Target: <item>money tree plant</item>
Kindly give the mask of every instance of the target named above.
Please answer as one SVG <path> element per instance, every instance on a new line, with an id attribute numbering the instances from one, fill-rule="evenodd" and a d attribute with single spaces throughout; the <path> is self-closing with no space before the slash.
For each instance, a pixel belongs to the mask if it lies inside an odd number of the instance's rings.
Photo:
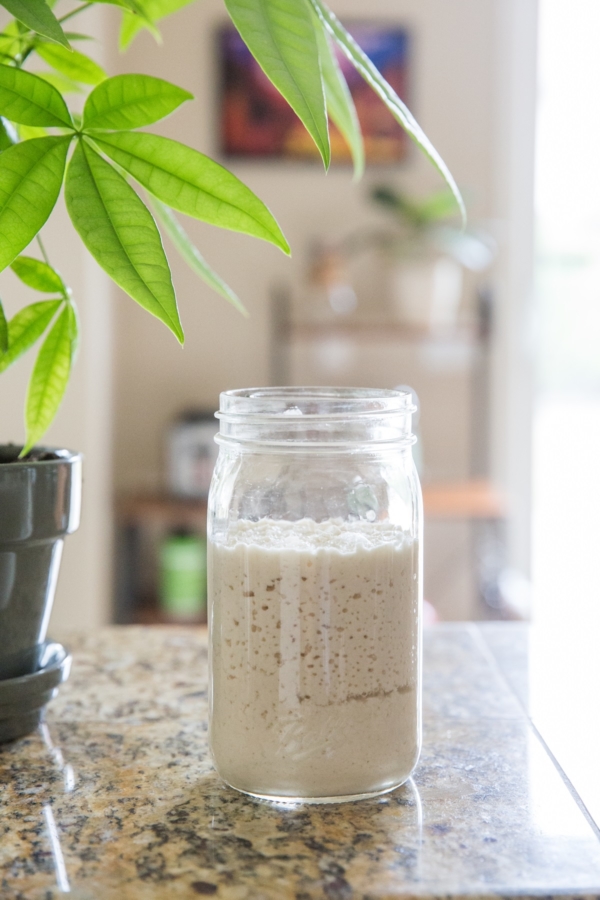
<path id="1" fill-rule="evenodd" d="M 243 312 L 241 301 L 209 265 L 188 237 L 174 212 L 267 241 L 289 254 L 290 248 L 274 216 L 260 199 L 234 175 L 211 158 L 179 142 L 141 130 L 167 116 L 192 97 L 187 90 L 150 75 L 128 74 L 109 77 L 95 61 L 75 47 L 89 36 L 69 30 L 73 19 L 98 1 L 122 8 L 120 43 L 123 50 L 143 27 L 158 35 L 158 21 L 192 0 L 89 0 L 61 11 L 62 0 L 0 0 L 12 18 L 0 33 L 0 271 L 10 266 L 20 280 L 45 297 L 25 306 L 7 322 L 0 300 L 0 373 L 41 340 L 30 380 L 25 405 L 26 440 L 22 457 L 40 440 L 55 416 L 67 386 L 78 341 L 78 320 L 73 294 L 48 257 L 41 236 L 63 187 L 69 218 L 87 249 L 117 285 L 170 329 L 181 344 L 184 339 L 169 265 L 163 246 L 161 230 L 200 278 Z M 226 10 L 255 59 L 304 124 L 316 144 L 326 169 L 330 161 L 329 120 L 334 121 L 350 147 L 357 177 L 365 166 L 362 139 L 354 104 L 333 50 L 339 47 L 445 179 L 463 216 L 462 199 L 447 167 L 407 108 L 323 0 L 225 0 Z M 88 90 L 81 115 L 71 111 L 64 95 Z M 23 254 L 33 241 L 37 243 L 37 255 Z M 50 71 L 36 70 L 41 60 Z"/>

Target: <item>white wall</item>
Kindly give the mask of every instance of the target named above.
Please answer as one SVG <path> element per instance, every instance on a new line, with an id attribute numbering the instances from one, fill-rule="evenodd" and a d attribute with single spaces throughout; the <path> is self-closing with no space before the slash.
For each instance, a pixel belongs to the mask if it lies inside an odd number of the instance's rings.
<path id="1" fill-rule="evenodd" d="M 262 242 L 187 221 L 189 230 L 210 262 L 226 277 L 248 305 L 252 317 L 247 321 L 193 277 L 175 255 L 171 254 L 187 341 L 182 351 L 164 327 L 115 289 L 80 247 L 62 207 L 54 215 L 55 228 L 45 237 L 52 255 L 73 287 L 82 315 L 83 341 L 72 384 L 47 441 L 82 449 L 86 458 L 83 520 L 80 531 L 67 541 L 54 618 L 57 627 L 95 624 L 108 618 L 110 606 L 111 466 L 113 459 L 117 490 L 153 488 L 161 483 L 161 440 L 168 420 L 186 405 L 216 407 L 220 389 L 268 382 L 269 293 L 275 282 L 297 283 L 302 277 L 307 248 L 314 237 L 340 234 L 369 214 L 364 198 L 369 184 L 389 175 L 410 184 L 411 191 L 428 190 L 440 184 L 430 166 L 415 151 L 409 163 L 394 170 L 373 171 L 356 187 L 346 169 L 333 169 L 326 177 L 317 164 L 237 164 L 231 167 L 273 208 L 293 248 L 292 261 Z M 530 206 L 534 92 L 535 0 L 372 0 L 367 13 L 361 0 L 339 0 L 332 5 L 342 17 L 375 19 L 409 26 L 413 36 L 412 108 L 451 168 L 467 196 L 473 219 L 497 221 L 501 253 L 495 281 L 498 302 L 493 385 L 493 469 L 498 483 L 510 486 L 513 505 L 510 533 L 511 562 L 526 570 L 528 555 L 529 442 L 528 438 L 529 366 L 525 309 L 529 290 L 531 245 Z M 137 70 L 162 76 L 192 90 L 197 98 L 163 124 L 162 130 L 213 156 L 216 152 L 214 28 L 226 18 L 221 0 L 202 0 L 165 22 L 163 47 L 142 33 L 126 56 L 105 59 L 111 72 Z M 0 440 L 22 440 L 22 408 L 30 362 L 22 361 L 3 376 L 0 398 Z M 0 278 L 0 291 L 9 311 L 30 299 L 9 272 Z M 116 34 L 117 11 L 104 8 L 93 12 L 95 34 Z M 87 52 L 102 53 L 101 44 L 89 45 Z M 111 408 L 113 374 L 115 386 L 114 414 Z"/>
<path id="2" fill-rule="evenodd" d="M 183 352 L 163 326 L 121 295 L 116 300 L 116 330 L 115 475 L 119 491 L 157 487 L 161 480 L 161 446 L 166 423 L 185 406 L 216 407 L 221 389 L 268 382 L 269 299 L 271 287 L 279 281 L 296 284 L 303 278 L 307 250 L 314 237 L 340 234 L 370 215 L 365 199 L 369 184 L 392 177 L 410 184 L 410 190 L 425 191 L 441 185 L 438 177 L 416 150 L 407 165 L 370 172 L 361 186 L 353 184 L 349 170 L 333 168 L 327 176 L 316 164 L 237 163 L 229 166 L 252 187 L 276 214 L 293 248 L 292 261 L 267 244 L 186 220 L 186 225 L 207 258 L 240 294 L 252 313 L 247 321 L 195 279 L 171 253 L 187 344 Z M 342 0 L 332 5 L 346 19 L 374 19 L 408 26 L 413 35 L 412 107 L 466 192 L 474 219 L 493 218 L 494 71 L 490 63 L 494 48 L 494 0 L 374 0 L 366 10 L 361 0 Z M 158 48 L 149 34 L 141 34 L 119 63 L 123 70 L 152 72 L 190 89 L 197 98 L 164 123 L 161 130 L 205 152 L 215 155 L 215 27 L 227 18 L 220 0 L 202 0 L 165 21 L 163 46 Z"/>
<path id="3" fill-rule="evenodd" d="M 495 62 L 496 82 L 494 100 L 494 209 L 499 225 L 499 257 L 496 274 L 498 303 L 494 347 L 491 401 L 492 415 L 492 472 L 495 479 L 506 491 L 509 511 L 508 564 L 522 575 L 529 576 L 531 537 L 531 467 L 534 343 L 532 312 L 533 295 L 534 213 L 534 160 L 537 84 L 538 0 L 498 0 L 495 22 Z"/>

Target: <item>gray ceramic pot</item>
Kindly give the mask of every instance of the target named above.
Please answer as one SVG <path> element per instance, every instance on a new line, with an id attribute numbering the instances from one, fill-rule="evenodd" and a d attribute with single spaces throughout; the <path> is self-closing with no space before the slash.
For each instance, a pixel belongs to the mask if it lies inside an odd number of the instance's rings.
<path id="1" fill-rule="evenodd" d="M 38 667 L 52 607 L 65 534 L 75 531 L 79 525 L 81 494 L 81 456 L 70 451 L 36 447 L 33 460 L 17 461 L 21 447 L 0 445 L 0 679 L 16 678 L 34 672 Z"/>

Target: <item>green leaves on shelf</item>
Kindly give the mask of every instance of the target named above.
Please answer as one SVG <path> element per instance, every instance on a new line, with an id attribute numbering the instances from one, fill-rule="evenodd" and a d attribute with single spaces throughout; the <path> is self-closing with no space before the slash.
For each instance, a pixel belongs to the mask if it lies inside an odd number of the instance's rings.
<path id="1" fill-rule="evenodd" d="M 69 43 L 57 19 L 47 3 L 42 0 L 0 0 L 0 4 L 13 16 L 20 22 L 36 33 L 68 48 Z"/>
<path id="2" fill-rule="evenodd" d="M 92 91 L 86 100 L 83 116 L 83 129 L 132 129 L 151 124 L 167 116 L 180 106 L 184 101 L 193 99 L 193 95 L 187 91 L 161 79 L 149 76 L 132 74 L 116 76 L 105 80 Z"/>
<path id="3" fill-rule="evenodd" d="M 93 136 L 94 140 L 103 152 L 129 173 L 144 187 L 162 202 L 182 213 L 216 226 L 248 234 L 273 243 L 288 254 L 289 246 L 274 217 L 262 201 L 232 173 L 205 155 L 178 142 L 153 134 L 133 132 L 118 132 Z"/>
<path id="4" fill-rule="evenodd" d="M 44 262 L 35 258 L 27 256 L 19 256 L 11 263 L 11 268 L 23 283 L 35 290 L 45 293 L 60 293 L 65 299 L 68 295 L 68 290 L 61 277 L 51 266 Z"/>
<path id="5" fill-rule="evenodd" d="M 7 369 L 11 365 L 36 342 L 46 329 L 63 301 L 59 299 L 36 302 L 29 305 L 20 310 L 8 323 L 8 347 L 4 354 L 0 356 L 0 373 Z"/>
<path id="6" fill-rule="evenodd" d="M 158 230 L 150 212 L 124 178 L 89 145 L 80 139 L 68 168 L 65 187 L 67 208 L 74 225 L 87 248 L 101 266 L 118 285 L 143 307 L 165 323 L 182 344 L 183 334 L 169 268 Z"/>
<path id="7" fill-rule="evenodd" d="M 326 106 L 319 59 L 319 50 L 311 12 L 306 0 L 225 0 L 227 9 L 235 25 L 247 46 L 269 79 L 279 91 L 299 117 L 312 137 L 321 155 L 326 169 L 330 162 L 330 148 Z"/>
<path id="8" fill-rule="evenodd" d="M 64 76 L 75 82 L 95 86 L 107 78 L 105 71 L 96 62 L 86 55 L 76 50 L 68 49 L 57 44 L 39 43 L 35 46 L 37 54 L 49 65 Z"/>
<path id="9" fill-rule="evenodd" d="M 47 220 L 55 205 L 62 185 L 69 145 L 72 136 L 50 136 L 23 141 L 4 150 L 0 156 L 0 271 L 10 264 L 21 251 L 33 240 Z"/>
<path id="10" fill-rule="evenodd" d="M 354 103 L 349 89 L 331 46 L 328 35 L 321 26 L 320 20 L 316 19 L 316 29 L 321 66 L 326 98 L 328 115 L 335 124 L 345 140 L 351 152 L 354 168 L 354 176 L 357 181 L 364 173 L 364 145 L 360 126 Z"/>
<path id="11" fill-rule="evenodd" d="M 204 282 L 234 306 L 239 311 L 247 317 L 248 312 L 237 295 L 212 268 L 194 245 L 170 208 L 155 198 L 150 200 L 150 205 L 163 228 L 186 263 Z"/>
<path id="12" fill-rule="evenodd" d="M 29 383 L 25 408 L 26 443 L 19 456 L 25 456 L 33 446 L 43 435 L 54 418 L 62 400 L 69 380 L 72 362 L 78 338 L 77 319 L 73 308 L 70 303 L 66 303 L 50 330 L 39 352 Z"/>
<path id="13" fill-rule="evenodd" d="M 55 87 L 39 76 L 7 65 L 0 65 L 0 107 L 3 117 L 13 122 L 31 126 L 45 126 L 72 127 L 71 115 L 61 94 Z"/>
<path id="14" fill-rule="evenodd" d="M 380 73 L 369 58 L 322 0 L 307 0 L 312 6 L 322 25 L 361 75 L 383 102 L 395 118 L 443 177 L 454 196 L 464 224 L 466 220 L 466 212 L 463 199 L 454 179 L 447 166 L 408 108 Z"/>

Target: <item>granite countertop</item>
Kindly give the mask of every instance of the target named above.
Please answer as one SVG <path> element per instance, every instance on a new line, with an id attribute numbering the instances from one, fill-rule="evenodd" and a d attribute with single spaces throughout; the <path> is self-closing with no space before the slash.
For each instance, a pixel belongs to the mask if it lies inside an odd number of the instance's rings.
<path id="1" fill-rule="evenodd" d="M 229 900 L 382 900 L 399 897 L 600 897 L 600 833 L 592 818 L 595 794 L 589 794 L 588 809 L 545 741 L 543 723 L 528 706 L 527 626 L 490 623 L 435 626 L 425 634 L 424 747 L 414 780 L 389 795 L 357 803 L 322 806 L 290 806 L 252 800 L 222 785 L 212 769 L 207 747 L 206 702 L 206 634 L 197 629 L 115 627 L 69 640 L 75 657 L 71 678 L 49 709 L 46 723 L 36 734 L 0 748 L 0 899 L 53 900 L 65 892 L 80 900 L 136 900 L 209 896 Z"/>

